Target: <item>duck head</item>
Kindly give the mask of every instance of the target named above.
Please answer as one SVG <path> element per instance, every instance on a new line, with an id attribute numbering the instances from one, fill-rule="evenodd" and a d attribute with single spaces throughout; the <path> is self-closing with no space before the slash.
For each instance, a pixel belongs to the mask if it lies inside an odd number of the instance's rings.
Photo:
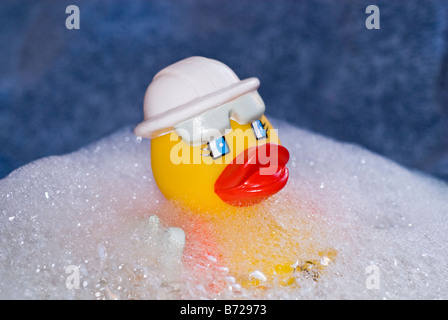
<path id="1" fill-rule="evenodd" d="M 264 114 L 265 106 L 257 91 L 259 80 L 253 77 L 242 81 L 225 65 L 215 60 L 199 57 L 192 57 L 176 63 L 164 69 L 155 76 L 146 93 L 144 106 L 145 121 L 135 128 L 136 135 L 151 138 L 151 167 L 157 185 L 166 198 L 203 212 L 217 212 L 254 205 L 260 202 L 281 190 L 286 185 L 288 178 L 288 170 L 286 166 L 289 159 L 288 150 L 281 145 L 277 132 Z"/>

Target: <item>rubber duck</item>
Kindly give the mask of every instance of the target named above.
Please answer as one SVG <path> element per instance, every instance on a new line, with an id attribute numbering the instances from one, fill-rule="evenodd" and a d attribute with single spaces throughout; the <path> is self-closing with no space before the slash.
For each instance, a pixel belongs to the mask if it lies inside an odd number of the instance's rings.
<path id="1" fill-rule="evenodd" d="M 289 212 L 294 209 L 283 201 L 275 216 L 271 212 L 273 196 L 282 190 L 288 181 L 289 173 L 287 166 L 290 152 L 280 143 L 277 131 L 265 116 L 265 105 L 258 92 L 260 81 L 253 77 L 242 80 L 224 63 L 210 58 L 194 56 L 177 62 L 163 69 L 155 75 L 145 94 L 144 101 L 144 120 L 134 129 L 137 136 L 151 139 L 151 164 L 153 176 L 160 190 L 167 199 L 184 208 L 184 214 L 199 220 L 207 226 L 209 237 L 213 237 L 214 251 L 218 260 L 232 273 L 240 284 L 254 286 L 264 286 L 276 279 L 282 284 L 291 284 L 298 271 L 306 270 L 310 274 L 323 268 L 333 256 L 332 252 L 313 248 L 311 244 L 304 245 L 309 237 L 308 230 L 291 235 L 284 225 L 291 222 Z M 188 229 L 184 222 L 182 227 Z"/>

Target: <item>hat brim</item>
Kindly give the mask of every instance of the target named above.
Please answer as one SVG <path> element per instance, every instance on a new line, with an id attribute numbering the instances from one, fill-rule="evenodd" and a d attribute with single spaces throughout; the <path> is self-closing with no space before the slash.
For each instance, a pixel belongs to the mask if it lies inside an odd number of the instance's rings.
<path id="1" fill-rule="evenodd" d="M 177 107 L 147 119 L 135 127 L 134 134 L 140 137 L 153 138 L 168 133 L 174 130 L 174 126 L 182 122 L 195 117 L 204 112 L 218 107 L 247 93 L 257 90 L 260 84 L 259 80 L 256 78 L 248 78 L 221 89 L 213 93 L 196 99 L 186 104 L 181 105 Z"/>

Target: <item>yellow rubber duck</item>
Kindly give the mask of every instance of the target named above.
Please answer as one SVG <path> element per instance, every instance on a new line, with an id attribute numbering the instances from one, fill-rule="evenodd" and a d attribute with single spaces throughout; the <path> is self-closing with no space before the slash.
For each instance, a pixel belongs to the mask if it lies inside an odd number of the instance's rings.
<path id="1" fill-rule="evenodd" d="M 277 132 L 265 116 L 265 106 L 257 90 L 260 83 L 257 78 L 240 79 L 228 66 L 218 61 L 202 57 L 191 57 L 173 64 L 158 72 L 146 91 L 144 102 L 144 121 L 135 128 L 135 135 L 151 139 L 151 167 L 157 185 L 166 198 L 185 208 L 182 214 L 201 221 L 213 238 L 213 251 L 220 256 L 215 258 L 244 286 L 268 286 L 276 282 L 282 285 L 291 285 L 302 270 L 314 278 L 334 256 L 334 251 L 314 248 L 310 240 L 310 230 L 297 230 L 293 233 L 284 226 L 291 223 L 292 204 L 283 201 L 275 216 L 271 213 L 272 197 L 286 185 L 289 175 L 286 165 L 289 159 L 289 152 L 280 142 Z"/>

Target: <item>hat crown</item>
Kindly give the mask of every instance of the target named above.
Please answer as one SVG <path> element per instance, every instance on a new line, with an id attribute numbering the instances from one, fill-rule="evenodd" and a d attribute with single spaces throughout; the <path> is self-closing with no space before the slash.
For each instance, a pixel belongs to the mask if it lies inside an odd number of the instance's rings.
<path id="1" fill-rule="evenodd" d="M 144 118 L 147 119 L 212 94 L 224 88 L 240 82 L 239 77 L 226 65 L 216 60 L 202 57 L 191 57 L 175 63 L 163 69 L 155 75 L 145 94 L 144 105 Z"/>

